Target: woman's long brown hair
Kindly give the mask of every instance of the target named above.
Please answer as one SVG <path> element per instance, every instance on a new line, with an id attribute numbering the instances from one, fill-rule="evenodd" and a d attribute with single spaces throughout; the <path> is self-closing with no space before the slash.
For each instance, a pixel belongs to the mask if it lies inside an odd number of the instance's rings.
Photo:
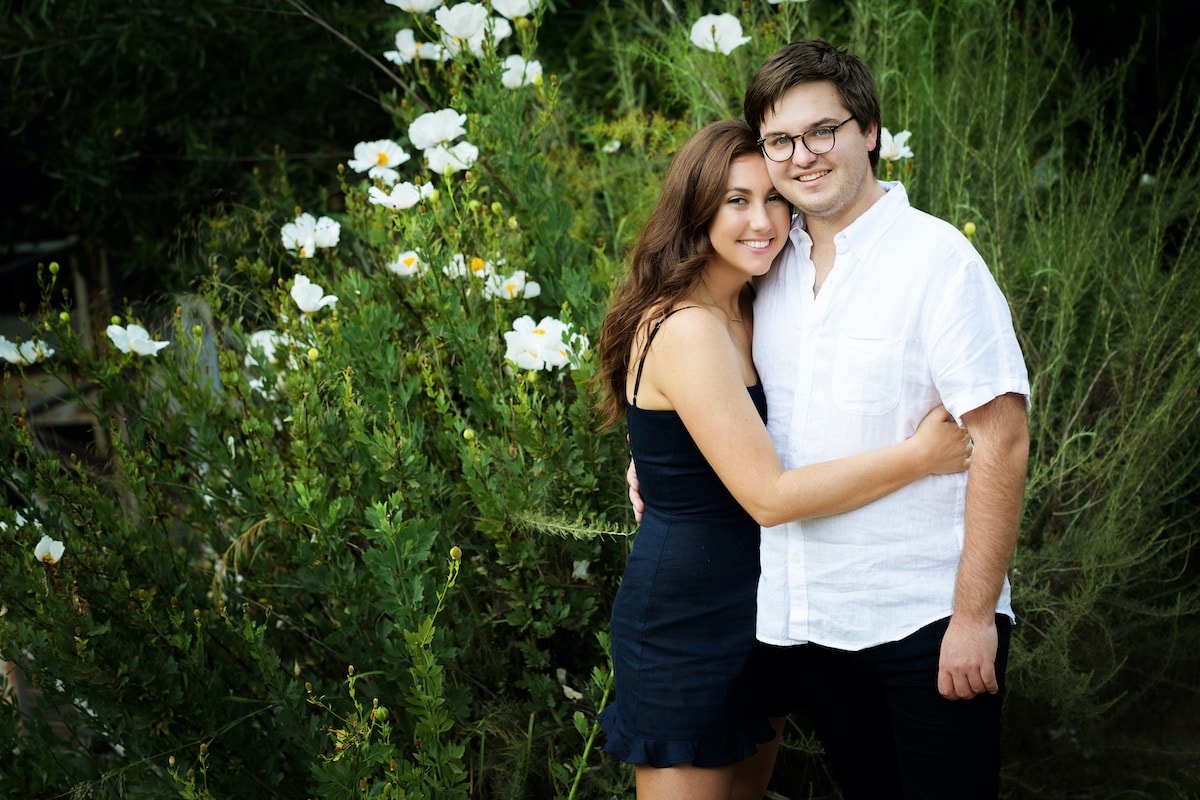
<path id="1" fill-rule="evenodd" d="M 708 234 L 709 225 L 724 199 L 730 165 L 736 159 L 747 155 L 762 156 L 749 125 L 739 119 L 713 122 L 694 134 L 679 150 L 667 171 L 660 197 L 636 244 L 625 281 L 615 290 L 598 336 L 599 370 L 595 379 L 605 390 L 599 406 L 603 429 L 613 426 L 623 415 L 626 405 L 626 385 L 633 343 L 640 327 L 648 327 L 656 314 L 646 313 L 652 309 L 665 311 L 689 295 L 701 278 L 703 269 L 714 253 Z"/>

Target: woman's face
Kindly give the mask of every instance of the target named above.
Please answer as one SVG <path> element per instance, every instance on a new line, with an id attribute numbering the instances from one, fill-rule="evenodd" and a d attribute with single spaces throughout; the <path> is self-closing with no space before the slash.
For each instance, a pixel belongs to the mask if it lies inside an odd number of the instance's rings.
<path id="1" fill-rule="evenodd" d="M 707 268 L 711 270 L 734 270 L 746 279 L 766 273 L 786 241 L 790 224 L 791 210 L 787 200 L 775 190 L 763 158 L 755 154 L 736 158 L 730 165 L 723 202 L 709 224 L 708 234 L 716 254 Z"/>

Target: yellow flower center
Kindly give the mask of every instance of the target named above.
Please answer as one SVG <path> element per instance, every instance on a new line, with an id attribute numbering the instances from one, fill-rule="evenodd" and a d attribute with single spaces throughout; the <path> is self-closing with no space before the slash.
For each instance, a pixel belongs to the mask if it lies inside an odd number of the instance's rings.
<path id="1" fill-rule="evenodd" d="M 389 159 L 387 153 L 383 151 L 379 151 L 377 155 L 377 165 L 383 166 L 387 164 Z"/>

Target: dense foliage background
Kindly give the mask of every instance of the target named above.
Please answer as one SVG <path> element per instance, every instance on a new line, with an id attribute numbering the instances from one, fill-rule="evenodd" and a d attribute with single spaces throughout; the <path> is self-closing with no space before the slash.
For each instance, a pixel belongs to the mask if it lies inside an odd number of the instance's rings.
<path id="1" fill-rule="evenodd" d="M 631 529 L 623 488 L 622 432 L 596 434 L 588 382 L 594 368 L 586 345 L 673 151 L 699 123 L 739 113 L 742 87 L 756 64 L 786 40 L 819 34 L 865 55 L 879 78 L 886 127 L 912 131 L 913 158 L 882 163 L 880 176 L 904 179 L 915 204 L 972 232 L 1010 301 L 1033 379 L 1033 447 L 1023 532 L 1012 573 L 1019 624 L 1007 708 L 1006 798 L 1190 797 L 1200 791 L 1200 740 L 1195 729 L 1200 593 L 1195 560 L 1200 478 L 1200 271 L 1195 49 L 1164 33 L 1183 18 L 1170 2 L 1150 7 L 1127 50 L 1100 13 L 1073 21 L 1058 3 L 984 1 L 550 4 L 511 23 L 511 36 L 450 60 L 394 64 L 383 57 L 402 27 L 435 41 L 432 13 L 411 13 L 382 1 L 0 4 L 6 206 L 0 216 L 7 339 L 55 351 L 4 366 L 3 495 L 0 499 L 0 648 L 8 686 L 0 711 L 0 797 L 622 797 L 631 794 L 631 771 L 599 754 L 593 718 L 611 686 L 603 635 Z M 402 209 L 371 202 L 369 177 L 349 167 L 357 143 L 390 138 L 412 154 L 399 178 L 437 191 Z M 448 107 L 466 116 L 463 134 L 480 152 L 468 171 L 428 171 L 410 128 L 420 115 Z M 836 796 L 801 718 L 793 722 L 773 789 L 786 798 Z M 514 362 L 509 334 L 522 316 L 577 334 L 560 366 Z M 690 44 L 687 32 L 701 13 L 734 13 L 751 40 L 724 56 Z M 301 254 L 286 232 L 305 213 L 337 225 L 337 244 Z M 152 356 L 124 350 L 104 329 L 138 323 L 167 345 Z M 539 59 L 544 78 L 514 89 L 503 83 L 505 57 Z M 304 276 L 337 302 L 312 305 L 291 293 Z M 65 546 L 48 564 L 37 545 L 46 535 Z"/>

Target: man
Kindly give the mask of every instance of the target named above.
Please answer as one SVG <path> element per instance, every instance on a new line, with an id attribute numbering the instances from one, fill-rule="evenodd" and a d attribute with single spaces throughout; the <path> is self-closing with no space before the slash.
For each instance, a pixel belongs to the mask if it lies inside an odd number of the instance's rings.
<path id="1" fill-rule="evenodd" d="M 798 712 L 812 721 L 846 800 L 893 798 L 995 798 L 999 785 L 1001 701 L 1013 613 L 1006 574 L 1019 529 L 1028 452 L 1028 378 L 1006 303 L 980 256 L 953 226 L 910 207 L 902 184 L 875 181 L 881 116 L 875 82 L 862 60 L 819 39 L 788 44 L 763 63 L 745 93 L 744 118 L 758 132 L 773 184 L 798 210 L 781 260 L 756 286 L 754 358 L 767 394 L 770 434 L 786 469 L 893 444 L 909 436 L 924 413 L 941 401 L 967 428 L 975 447 L 969 475 L 931 476 L 854 512 L 763 529 L 757 627 L 782 713 Z"/>

